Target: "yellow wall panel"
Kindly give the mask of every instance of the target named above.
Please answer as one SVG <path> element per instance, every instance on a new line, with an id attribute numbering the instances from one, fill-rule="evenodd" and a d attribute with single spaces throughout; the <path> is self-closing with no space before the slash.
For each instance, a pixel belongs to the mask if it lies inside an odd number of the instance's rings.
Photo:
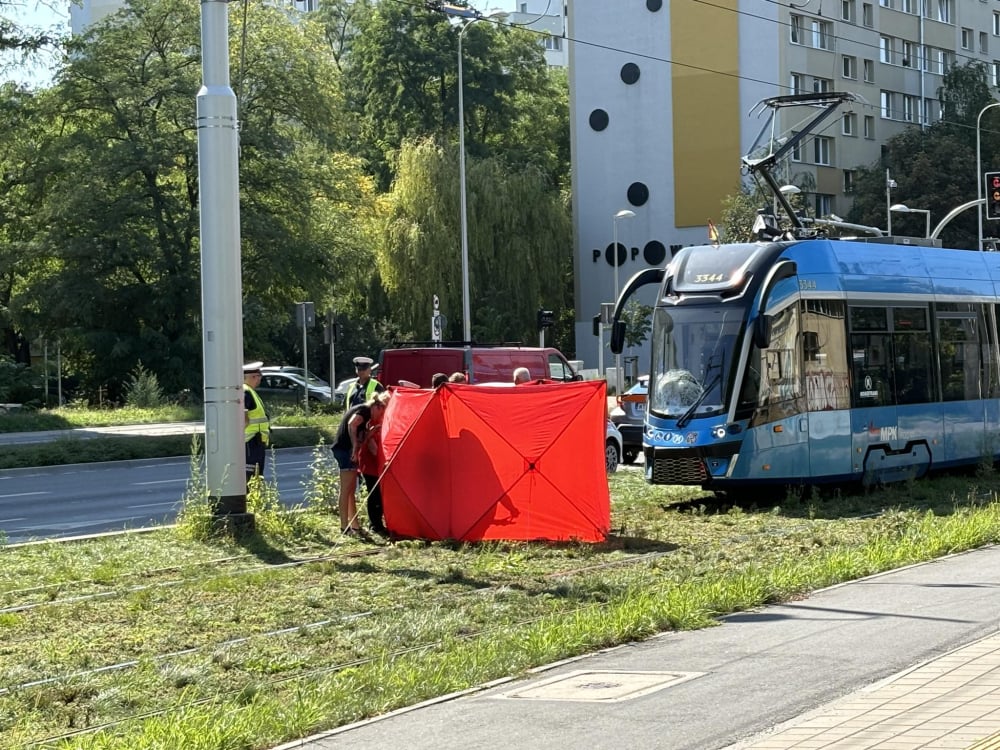
<path id="1" fill-rule="evenodd" d="M 738 0 L 714 0 L 712 5 L 688 1 L 670 3 L 671 29 L 673 144 L 676 227 L 705 225 L 709 218 L 718 221 L 722 199 L 740 188 L 740 132 L 743 116 L 739 109 L 738 48 Z"/>

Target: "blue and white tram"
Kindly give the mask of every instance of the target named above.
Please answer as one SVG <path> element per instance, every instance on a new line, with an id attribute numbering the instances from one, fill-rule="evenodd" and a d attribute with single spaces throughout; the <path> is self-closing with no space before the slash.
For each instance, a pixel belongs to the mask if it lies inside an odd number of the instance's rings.
<path id="1" fill-rule="evenodd" d="M 647 482 L 696 485 L 717 491 L 767 485 L 894 481 L 924 475 L 931 469 L 971 464 L 1000 457 L 1000 383 L 997 326 L 1000 253 L 954 250 L 916 244 L 893 244 L 894 239 L 845 240 L 817 239 L 685 247 L 662 269 L 649 269 L 630 279 L 617 303 L 617 312 L 636 288 L 655 281 L 660 286 L 652 321 L 650 379 L 643 442 Z M 614 322 L 611 348 L 621 347 L 624 325 Z"/>

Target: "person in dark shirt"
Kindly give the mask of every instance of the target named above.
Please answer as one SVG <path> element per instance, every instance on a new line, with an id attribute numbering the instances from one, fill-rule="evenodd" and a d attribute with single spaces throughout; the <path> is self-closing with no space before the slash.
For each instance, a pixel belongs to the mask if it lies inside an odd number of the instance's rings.
<path id="1" fill-rule="evenodd" d="M 381 423 L 389 398 L 389 392 L 382 392 L 373 397 L 370 401 L 348 408 L 342 418 L 335 436 L 332 451 L 340 469 L 339 513 L 342 533 L 346 535 L 359 535 L 361 530 L 360 523 L 357 518 L 356 499 L 356 491 L 358 480 L 358 455 L 365 442 L 367 426 L 370 422 Z"/>

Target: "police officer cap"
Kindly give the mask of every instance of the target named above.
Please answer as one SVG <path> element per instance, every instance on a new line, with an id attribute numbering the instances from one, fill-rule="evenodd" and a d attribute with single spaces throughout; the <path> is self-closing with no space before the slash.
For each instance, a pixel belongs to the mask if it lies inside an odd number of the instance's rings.
<path id="1" fill-rule="evenodd" d="M 369 368 L 373 365 L 373 359 L 369 357 L 363 356 L 358 356 L 353 359 L 353 362 L 356 367 L 360 369 Z"/>
<path id="2" fill-rule="evenodd" d="M 260 372 L 264 362 L 258 361 L 243 364 L 243 373 L 248 374 L 258 372 Z"/>

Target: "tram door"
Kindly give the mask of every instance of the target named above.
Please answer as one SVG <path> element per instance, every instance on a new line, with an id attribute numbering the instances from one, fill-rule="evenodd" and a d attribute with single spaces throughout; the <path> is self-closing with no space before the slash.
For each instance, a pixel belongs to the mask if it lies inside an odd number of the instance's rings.
<path id="1" fill-rule="evenodd" d="M 893 394 L 892 369 L 891 364 L 892 344 L 888 326 L 888 309 L 884 307 L 851 307 L 849 313 L 851 330 L 849 344 L 851 373 L 851 395 L 852 473 L 867 482 L 877 481 L 883 472 L 886 452 L 876 446 L 894 443 L 896 437 L 897 417 Z"/>

